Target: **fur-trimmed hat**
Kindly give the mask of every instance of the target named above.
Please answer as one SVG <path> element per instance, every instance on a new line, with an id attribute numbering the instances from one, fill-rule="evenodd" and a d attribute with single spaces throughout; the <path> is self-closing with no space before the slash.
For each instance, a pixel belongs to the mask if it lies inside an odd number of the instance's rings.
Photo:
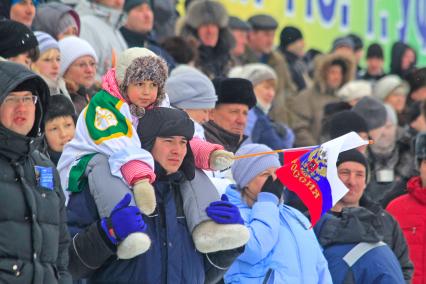
<path id="1" fill-rule="evenodd" d="M 138 56 L 132 60 L 128 60 L 138 54 L 135 49 L 129 53 L 123 52 L 118 61 L 116 73 L 116 79 L 123 95 L 126 94 L 127 88 L 130 84 L 134 84 L 149 80 L 155 82 L 158 87 L 157 99 L 155 105 L 159 105 L 165 97 L 165 82 L 168 76 L 168 69 L 167 64 L 164 59 L 154 54 L 152 55 L 146 51 L 147 49 L 143 48 L 139 48 L 140 54 L 145 54 L 146 55 Z M 125 67 L 125 63 L 129 64 L 125 70 L 123 79 L 119 80 L 122 78 L 121 68 Z"/>
<path id="2" fill-rule="evenodd" d="M 243 104 L 247 105 L 250 109 L 256 105 L 256 98 L 253 89 L 253 85 L 249 80 L 240 78 L 214 78 L 213 81 L 218 99 L 215 105 L 224 104 Z"/>
<path id="3" fill-rule="evenodd" d="M 213 24 L 217 25 L 221 28 L 227 27 L 229 19 L 228 14 L 224 6 L 220 3 L 216 1 L 210 0 L 204 0 L 202 1 L 194 1 L 189 5 L 185 19 L 185 23 L 194 29 L 198 29 L 202 25 L 209 24 Z"/>

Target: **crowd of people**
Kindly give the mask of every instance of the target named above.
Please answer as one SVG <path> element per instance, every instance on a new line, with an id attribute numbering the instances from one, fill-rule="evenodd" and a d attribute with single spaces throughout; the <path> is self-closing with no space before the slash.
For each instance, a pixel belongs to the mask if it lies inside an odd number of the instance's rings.
<path id="1" fill-rule="evenodd" d="M 306 49 L 302 31 L 293 25 L 279 29 L 278 21 L 268 14 L 254 14 L 246 20 L 230 15 L 222 4 L 215 0 L 185 0 L 185 16 L 178 16 L 176 0 L 64 0 L 57 2 L 30 0 L 0 0 L 0 209 L 0 283 L 356 283 L 426 283 L 426 275 L 426 125 L 426 68 L 417 65 L 417 51 L 405 42 L 395 42 L 392 47 L 389 69 L 385 67 L 384 52 L 379 42 L 365 48 L 361 36 L 350 34 L 336 38 L 327 51 Z M 374 144 L 339 153 L 336 165 L 338 177 L 349 190 L 312 229 L 306 205 L 277 179 L 275 171 L 284 164 L 285 153 L 264 155 L 241 159 L 236 156 L 296 147 L 315 146 L 353 131 Z M 273 44 L 279 31 L 279 45 Z"/>

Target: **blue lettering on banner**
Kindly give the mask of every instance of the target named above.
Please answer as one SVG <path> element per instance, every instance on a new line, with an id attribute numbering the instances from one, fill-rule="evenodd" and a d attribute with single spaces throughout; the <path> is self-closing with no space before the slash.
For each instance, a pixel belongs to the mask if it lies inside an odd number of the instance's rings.
<path id="1" fill-rule="evenodd" d="M 380 36 L 382 41 L 387 41 L 388 39 L 388 13 L 386 12 L 382 12 L 380 16 L 381 24 L 381 32 Z"/>
<path id="2" fill-rule="evenodd" d="M 405 38 L 407 30 L 408 20 L 409 10 L 409 6 L 410 0 L 401 0 L 402 9 L 401 10 L 401 20 L 398 24 L 399 34 L 399 38 L 400 40 L 405 41 Z"/>
<path id="3" fill-rule="evenodd" d="M 346 3 L 342 5 L 341 26 L 341 28 L 345 30 L 349 27 L 349 5 L 350 4 Z"/>
<path id="4" fill-rule="evenodd" d="M 257 7 L 262 8 L 263 8 L 264 0 L 255 0 L 254 3 Z"/>
<path id="5" fill-rule="evenodd" d="M 322 22 L 327 26 L 330 26 L 332 23 L 334 18 L 336 2 L 338 2 L 335 0 L 318 0 L 319 9 L 321 17 Z"/>
<path id="6" fill-rule="evenodd" d="M 311 22 L 313 21 L 313 0 L 307 0 L 306 5 L 306 21 Z"/>
<path id="7" fill-rule="evenodd" d="M 368 0 L 367 7 L 367 37 L 372 38 L 374 35 L 374 0 Z"/>
<path id="8" fill-rule="evenodd" d="M 293 16 L 295 12 L 295 5 L 294 0 L 287 0 L 286 13 L 286 15 L 291 16 Z"/>
<path id="9" fill-rule="evenodd" d="M 426 0 L 417 0 L 416 3 L 416 22 L 418 33 L 420 36 L 422 40 L 422 45 L 424 50 L 426 47 Z"/>

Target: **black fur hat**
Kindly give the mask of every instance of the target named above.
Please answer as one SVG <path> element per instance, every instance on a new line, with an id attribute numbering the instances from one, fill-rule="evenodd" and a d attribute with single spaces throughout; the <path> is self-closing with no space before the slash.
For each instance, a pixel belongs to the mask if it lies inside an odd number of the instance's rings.
<path id="1" fill-rule="evenodd" d="M 214 78 L 213 82 L 218 99 L 215 105 L 224 104 L 243 104 L 247 105 L 250 109 L 256 105 L 256 98 L 253 89 L 252 83 L 248 80 L 240 78 Z"/>

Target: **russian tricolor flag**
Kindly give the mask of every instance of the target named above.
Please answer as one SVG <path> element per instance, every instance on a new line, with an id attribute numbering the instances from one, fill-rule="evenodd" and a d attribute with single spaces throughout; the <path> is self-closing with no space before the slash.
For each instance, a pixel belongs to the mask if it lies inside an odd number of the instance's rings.
<path id="1" fill-rule="evenodd" d="M 349 191 L 339 178 L 337 172 L 336 164 L 339 153 L 370 143 L 363 139 L 353 131 L 347 134 L 329 141 L 319 146 L 284 151 L 284 165 L 276 171 L 277 176 L 284 185 L 290 190 L 295 192 L 308 209 L 310 213 L 311 221 L 311 225 L 314 226 L 318 220 L 344 196 Z"/>

